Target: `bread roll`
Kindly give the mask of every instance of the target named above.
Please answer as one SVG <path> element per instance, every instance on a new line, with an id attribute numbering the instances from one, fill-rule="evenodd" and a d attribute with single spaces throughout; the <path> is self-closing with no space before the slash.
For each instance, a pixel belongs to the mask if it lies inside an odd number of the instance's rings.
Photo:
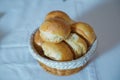
<path id="1" fill-rule="evenodd" d="M 41 39 L 39 30 L 37 30 L 34 35 L 33 40 L 33 42 L 34 46 L 38 52 L 39 53 L 41 53 L 42 49 L 42 47 L 41 46 L 44 41 Z"/>
<path id="2" fill-rule="evenodd" d="M 64 42 L 56 43 L 45 42 L 42 44 L 42 48 L 43 50 L 45 55 L 50 58 L 54 60 L 62 61 L 66 61 L 73 60 L 73 54 L 70 49 L 68 45 L 65 43 Z"/>
<path id="3" fill-rule="evenodd" d="M 75 58 L 77 58 L 85 54 L 87 50 L 87 45 L 85 41 L 79 36 L 75 33 L 71 33 L 69 37 L 65 40 L 68 45 L 73 49 L 75 56 Z"/>
<path id="4" fill-rule="evenodd" d="M 67 22 L 71 24 L 75 22 L 64 12 L 57 10 L 55 11 L 51 11 L 53 12 L 48 13 L 45 19 L 48 20 L 46 19 L 57 18 L 61 18 Z"/>
<path id="5" fill-rule="evenodd" d="M 69 35 L 71 31 L 71 28 L 69 24 L 64 22 L 63 20 L 56 18 L 52 19 L 50 19 L 45 21 L 40 27 L 39 30 L 40 30 L 40 34 L 43 40 L 49 42 L 58 43 L 67 38 Z"/>
<path id="6" fill-rule="evenodd" d="M 41 39 L 39 30 L 37 30 L 34 36 L 34 43 L 38 45 L 39 46 L 41 46 L 43 42 L 43 40 Z"/>
<path id="7" fill-rule="evenodd" d="M 81 22 L 77 22 L 73 24 L 72 25 L 72 31 L 75 32 L 83 37 L 88 41 L 89 45 L 91 45 L 94 41 L 96 38 L 95 32 L 94 32 L 93 28 L 89 25 L 85 23 Z"/>

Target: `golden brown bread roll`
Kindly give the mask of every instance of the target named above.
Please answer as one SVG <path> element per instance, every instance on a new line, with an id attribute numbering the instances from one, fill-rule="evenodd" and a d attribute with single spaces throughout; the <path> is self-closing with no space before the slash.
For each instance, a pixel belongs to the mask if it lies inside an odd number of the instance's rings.
<path id="1" fill-rule="evenodd" d="M 94 41 L 96 38 L 95 32 L 94 31 L 92 27 L 86 23 L 81 22 L 77 22 L 73 24 L 72 25 L 72 31 L 80 35 L 88 41 L 89 45 L 91 45 Z"/>
<path id="2" fill-rule="evenodd" d="M 48 20 L 46 19 L 57 18 L 61 18 L 67 22 L 71 24 L 75 22 L 64 12 L 57 10 L 55 11 L 51 11 L 53 12 L 48 13 L 45 19 Z"/>
<path id="3" fill-rule="evenodd" d="M 43 40 L 49 42 L 58 43 L 67 38 L 69 35 L 71 31 L 71 28 L 69 24 L 60 19 L 56 18 L 52 19 L 49 19 L 45 21 L 44 22 L 40 27 L 39 29 L 40 31 L 40 35 Z"/>
<path id="4" fill-rule="evenodd" d="M 56 43 L 45 42 L 42 44 L 42 48 L 43 50 L 45 55 L 50 58 L 54 60 L 62 61 L 66 61 L 73 60 L 73 54 L 68 45 L 65 43 L 64 42 Z"/>
<path id="5" fill-rule="evenodd" d="M 69 37 L 65 40 L 68 45 L 73 49 L 75 56 L 75 58 L 77 58 L 85 54 L 87 50 L 87 45 L 85 41 L 83 40 L 85 39 L 83 39 L 75 33 L 71 33 Z"/>
<path id="6" fill-rule="evenodd" d="M 41 46 L 43 42 L 43 40 L 41 39 L 39 30 L 37 30 L 34 36 L 34 43 L 39 46 Z"/>
<path id="7" fill-rule="evenodd" d="M 39 30 L 37 30 L 34 35 L 33 40 L 33 41 L 34 46 L 39 54 L 40 52 L 41 54 L 42 48 L 41 46 L 44 41 L 41 39 Z"/>

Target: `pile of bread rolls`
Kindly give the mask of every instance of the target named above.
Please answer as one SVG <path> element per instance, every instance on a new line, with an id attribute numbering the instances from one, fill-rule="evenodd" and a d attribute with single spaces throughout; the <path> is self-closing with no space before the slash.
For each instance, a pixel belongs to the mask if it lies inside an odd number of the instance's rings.
<path id="1" fill-rule="evenodd" d="M 76 22 L 71 19 L 67 14 L 61 11 L 53 11 L 49 13 L 48 13 L 46 17 L 45 16 L 45 21 L 44 21 L 36 32 L 34 38 L 34 42 L 39 48 L 43 50 L 44 55 L 50 59 L 58 61 L 68 61 L 73 60 L 79 58 L 85 54 L 86 54 L 89 49 L 93 43 L 95 41 L 96 37 L 95 33 L 92 27 L 89 25 L 83 22 Z"/>

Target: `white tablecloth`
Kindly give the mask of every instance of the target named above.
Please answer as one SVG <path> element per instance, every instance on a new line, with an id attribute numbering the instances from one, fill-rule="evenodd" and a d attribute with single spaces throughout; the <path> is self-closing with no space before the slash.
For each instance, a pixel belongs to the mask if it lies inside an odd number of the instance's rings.
<path id="1" fill-rule="evenodd" d="M 112 0 L 107 1 L 95 0 L 51 0 L 0 0 L 0 80 L 48 80 L 50 77 L 50 80 L 80 80 L 97 80 L 98 78 L 101 80 L 108 80 L 106 79 L 112 80 L 112 78 L 120 79 L 118 73 L 120 74 L 117 70 L 118 70 L 118 65 L 120 68 L 120 63 L 118 64 L 117 60 L 119 60 L 118 56 L 120 56 L 120 37 L 118 36 L 120 33 L 120 10 L 119 1 L 117 0 L 116 1 Z M 70 76 L 66 76 L 62 77 L 53 75 L 46 72 L 42 69 L 36 61 L 31 55 L 28 48 L 28 40 L 30 35 L 36 28 L 40 26 L 44 19 L 46 14 L 53 10 L 61 10 L 66 12 L 73 19 L 77 21 L 83 21 L 88 23 L 92 25 L 98 37 L 99 41 L 99 45 L 97 50 L 97 54 L 91 61 L 87 67 L 78 73 Z M 107 68 L 107 64 L 111 66 L 113 67 Z M 111 71 L 110 73 L 106 71 L 106 69 Z M 118 76 L 114 75 L 115 71 L 116 72 Z M 112 63 L 108 62 L 112 60 Z M 113 69 L 114 66 L 117 69 Z M 107 77 L 105 79 L 105 76 L 109 76 Z M 113 62 L 115 61 L 116 63 Z M 110 70 L 112 69 L 113 71 Z"/>

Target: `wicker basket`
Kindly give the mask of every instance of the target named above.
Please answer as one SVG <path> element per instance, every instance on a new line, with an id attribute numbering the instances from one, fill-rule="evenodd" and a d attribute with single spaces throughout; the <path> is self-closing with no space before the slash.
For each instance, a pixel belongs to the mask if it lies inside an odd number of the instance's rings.
<path id="1" fill-rule="evenodd" d="M 85 67 L 90 58 L 94 55 L 97 45 L 97 39 L 96 39 L 91 47 L 87 53 L 81 57 L 75 60 L 63 62 L 54 61 L 49 59 L 45 57 L 44 57 L 38 53 L 34 45 L 33 46 L 34 42 L 33 44 L 33 39 L 34 33 L 39 29 L 35 30 L 32 34 L 30 38 L 29 48 L 32 55 L 44 69 L 48 72 L 53 74 L 62 76 L 69 75 L 76 73 Z"/>
<path id="2" fill-rule="evenodd" d="M 72 69 L 61 70 L 61 69 L 52 68 L 48 66 L 47 66 L 44 64 L 38 61 L 39 63 L 45 70 L 46 71 L 55 75 L 63 76 L 67 76 L 78 72 L 83 69 L 86 65 L 82 66 L 78 68 Z"/>

